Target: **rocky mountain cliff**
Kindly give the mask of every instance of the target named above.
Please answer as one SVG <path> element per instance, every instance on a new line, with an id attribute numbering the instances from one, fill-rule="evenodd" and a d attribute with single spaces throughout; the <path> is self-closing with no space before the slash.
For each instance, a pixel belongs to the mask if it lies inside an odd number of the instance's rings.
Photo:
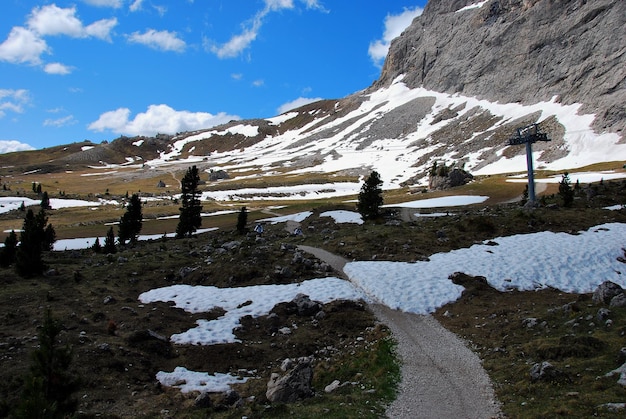
<path id="1" fill-rule="evenodd" d="M 410 87 L 422 86 L 435 91 L 461 94 L 506 103 L 520 102 L 528 104 L 558 96 L 558 102 L 565 104 L 582 103 L 581 112 L 597 114 L 594 126 L 597 130 L 625 131 L 626 125 L 626 2 L 622 0 L 489 0 L 479 8 L 465 7 L 479 2 L 475 0 L 430 0 L 424 11 L 401 36 L 393 42 L 376 88 L 387 85 L 400 74 L 405 74 L 404 82 Z"/>
<path id="2" fill-rule="evenodd" d="M 377 169 L 386 189 L 427 184 L 429 172 L 434 163 L 463 168 L 475 176 L 526 171 L 525 147 L 507 144 L 518 128 L 537 123 L 552 141 L 534 144 L 535 168 L 556 171 L 571 170 L 599 162 L 626 162 L 626 0 L 430 0 L 424 11 L 391 46 L 379 80 L 366 89 L 342 99 L 330 99 L 313 103 L 272 118 L 230 122 L 221 126 L 169 136 L 120 138 L 106 145 L 82 144 L 55 149 L 53 153 L 22 152 L 21 157 L 0 154 L 0 167 L 10 167 L 11 173 L 108 169 L 116 165 L 124 169 L 109 176 L 126 176 L 129 170 L 136 170 L 138 176 L 148 176 L 148 168 L 171 172 L 184 165 L 197 164 L 207 172 L 223 169 L 230 179 L 219 188 L 241 189 L 243 184 L 257 187 L 253 192 L 228 193 L 223 196 L 322 196 L 357 193 L 363 176 Z M 284 186 L 271 193 L 266 190 L 271 184 Z M 302 187 L 294 192 L 296 183 Z"/>

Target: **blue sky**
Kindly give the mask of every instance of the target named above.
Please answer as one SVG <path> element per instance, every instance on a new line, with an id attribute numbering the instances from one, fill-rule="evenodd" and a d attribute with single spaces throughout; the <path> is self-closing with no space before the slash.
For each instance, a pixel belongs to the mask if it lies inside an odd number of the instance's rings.
<path id="1" fill-rule="evenodd" d="M 0 28 L 0 152 L 37 148 L 88 140 L 98 143 L 125 135 L 153 135 L 205 128 L 235 119 L 272 117 L 292 107 L 321 98 L 339 98 L 367 87 L 378 78 L 389 41 L 400 33 L 421 11 L 427 0 L 396 0 L 351 2 L 340 0 L 79 0 L 71 1 L 3 0 Z"/>

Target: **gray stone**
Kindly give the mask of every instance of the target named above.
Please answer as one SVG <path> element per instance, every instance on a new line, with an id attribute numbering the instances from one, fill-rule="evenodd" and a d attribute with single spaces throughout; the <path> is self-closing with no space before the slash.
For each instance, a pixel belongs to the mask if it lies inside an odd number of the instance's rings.
<path id="1" fill-rule="evenodd" d="M 212 407 L 213 404 L 211 399 L 208 393 L 204 392 L 197 396 L 194 402 L 194 406 L 197 408 L 208 408 Z"/>
<path id="2" fill-rule="evenodd" d="M 621 286 L 613 282 L 609 281 L 605 281 L 597 287 L 592 296 L 592 301 L 597 304 L 609 304 L 614 297 L 624 293 L 624 291 Z"/>
<path id="3" fill-rule="evenodd" d="M 626 294 L 622 293 L 615 296 L 610 300 L 609 307 L 615 308 L 616 307 L 622 307 L 626 306 Z"/>
<path id="4" fill-rule="evenodd" d="M 314 393 L 311 386 L 313 374 L 313 370 L 310 359 L 301 359 L 295 366 L 284 375 L 273 373 L 267 385 L 266 397 L 271 402 L 290 403 L 312 397 Z"/>
<path id="5" fill-rule="evenodd" d="M 545 361 L 540 363 L 535 363 L 531 368 L 530 372 L 530 376 L 532 381 L 547 381 L 545 382 L 561 381 L 566 378 L 565 374 L 561 371 L 554 367 L 550 362 Z"/>
<path id="6" fill-rule="evenodd" d="M 597 313 L 596 316 L 599 322 L 602 322 L 608 320 L 611 314 L 611 311 L 605 308 L 600 308 Z"/>

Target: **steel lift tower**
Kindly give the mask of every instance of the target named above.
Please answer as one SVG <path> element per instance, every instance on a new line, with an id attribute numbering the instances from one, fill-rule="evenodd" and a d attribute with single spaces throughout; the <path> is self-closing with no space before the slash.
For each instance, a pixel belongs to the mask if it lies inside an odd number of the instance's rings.
<path id="1" fill-rule="evenodd" d="M 532 143 L 539 141 L 550 141 L 546 133 L 542 133 L 538 124 L 536 123 L 524 127 L 518 128 L 515 136 L 509 139 L 509 145 L 516 145 L 525 144 L 526 146 L 527 167 L 528 173 L 528 182 L 529 204 L 534 205 L 536 198 L 535 194 L 534 175 L 532 151 Z"/>

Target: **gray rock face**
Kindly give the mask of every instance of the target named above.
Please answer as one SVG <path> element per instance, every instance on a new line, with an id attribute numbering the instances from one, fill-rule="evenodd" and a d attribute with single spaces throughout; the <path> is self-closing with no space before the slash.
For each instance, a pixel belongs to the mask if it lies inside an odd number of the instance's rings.
<path id="1" fill-rule="evenodd" d="M 400 74 L 405 74 L 404 82 L 411 87 L 423 86 L 431 90 L 475 96 L 493 101 L 535 103 L 557 96 L 562 104 L 583 103 L 582 113 L 596 113 L 595 130 L 620 131 L 626 129 L 626 17 L 626 3 L 622 0 L 491 0 L 481 7 L 460 11 L 464 6 L 475 4 L 476 0 L 430 0 L 424 11 L 401 36 L 393 41 L 379 80 L 373 87 L 377 88 L 388 84 Z"/>

